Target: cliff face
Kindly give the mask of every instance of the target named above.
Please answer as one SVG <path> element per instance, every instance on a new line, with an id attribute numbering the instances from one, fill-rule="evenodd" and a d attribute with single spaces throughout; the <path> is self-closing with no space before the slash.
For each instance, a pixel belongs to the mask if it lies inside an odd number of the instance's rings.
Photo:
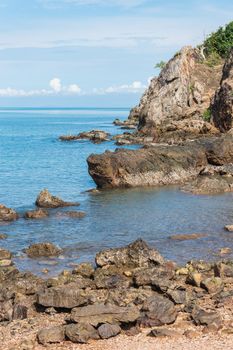
<path id="1" fill-rule="evenodd" d="M 166 131 L 166 127 L 185 118 L 200 118 L 210 105 L 210 101 L 215 91 L 219 85 L 221 77 L 221 71 L 222 67 L 211 68 L 204 64 L 200 63 L 202 59 L 198 51 L 190 47 L 185 47 L 172 58 L 161 72 L 158 78 L 153 79 L 148 89 L 143 96 L 138 106 L 131 112 L 131 116 L 136 113 L 139 118 L 139 130 L 143 131 L 147 133 L 154 127 L 162 131 Z"/>
<path id="2" fill-rule="evenodd" d="M 211 109 L 214 125 L 222 132 L 226 132 L 233 128 L 233 47 L 227 59 L 223 68 L 222 80 L 219 88 L 216 92 L 212 102 Z"/>

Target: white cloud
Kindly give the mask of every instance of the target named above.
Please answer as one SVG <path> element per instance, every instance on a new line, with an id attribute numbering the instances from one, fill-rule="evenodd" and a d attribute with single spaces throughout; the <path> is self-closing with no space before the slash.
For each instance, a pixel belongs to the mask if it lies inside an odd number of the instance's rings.
<path id="1" fill-rule="evenodd" d="M 50 82 L 49 84 L 52 89 L 53 89 L 55 93 L 57 93 L 61 92 L 62 88 L 61 81 L 59 78 L 53 78 Z"/>
<path id="2" fill-rule="evenodd" d="M 93 94 L 98 94 L 102 95 L 103 94 L 122 93 L 141 93 L 148 87 L 139 81 L 135 81 L 130 84 L 124 84 L 117 86 L 111 86 L 104 89 L 105 88 L 100 89 L 94 88 L 92 91 Z"/>
<path id="3" fill-rule="evenodd" d="M 69 95 L 80 94 L 82 90 L 81 89 L 77 84 L 72 84 L 67 86 L 63 86 L 61 80 L 58 78 L 52 78 L 49 83 L 50 89 L 36 89 L 31 90 L 17 89 L 9 87 L 0 89 L 0 97 L 21 97 L 40 96 L 46 96 L 58 94 Z"/>
<path id="4" fill-rule="evenodd" d="M 48 8 L 59 8 L 66 5 L 67 6 L 71 5 L 82 6 L 95 6 L 93 5 L 102 6 L 115 6 L 119 7 L 130 8 L 138 6 L 147 2 L 149 0 L 38 0 L 38 4 L 39 3 Z"/>

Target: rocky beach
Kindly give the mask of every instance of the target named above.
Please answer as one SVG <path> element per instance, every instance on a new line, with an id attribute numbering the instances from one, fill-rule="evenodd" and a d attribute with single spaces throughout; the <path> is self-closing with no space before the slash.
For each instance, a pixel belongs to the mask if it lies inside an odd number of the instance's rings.
<path id="1" fill-rule="evenodd" d="M 85 349 L 161 349 L 206 349 L 208 345 L 215 349 L 232 349 L 233 339 L 233 254 L 232 236 L 233 228 L 232 203 L 233 179 L 233 44 L 225 57 L 219 56 L 214 65 L 202 46 L 193 48 L 189 46 L 183 48 L 161 68 L 159 76 L 152 79 L 139 104 L 131 110 L 127 120 L 116 118 L 107 131 L 95 121 L 91 131 L 80 130 L 72 134 L 68 131 L 74 128 L 72 120 L 67 133 L 60 133 L 63 128 L 63 119 L 57 122 L 61 125 L 55 135 L 46 136 L 48 142 L 46 152 L 41 156 L 40 169 L 32 168 L 33 176 L 29 174 L 28 187 L 32 186 L 30 196 L 34 193 L 35 179 L 41 184 L 41 174 L 49 178 L 47 158 L 54 151 L 50 171 L 54 181 L 48 182 L 53 187 L 51 192 L 47 189 L 40 190 L 30 205 L 12 206 L 5 202 L 0 205 L 0 350 Z M 86 189 L 81 194 L 76 185 L 80 174 L 86 179 L 88 171 L 97 187 L 92 189 Z M 49 121 L 35 138 L 36 142 L 54 121 Z M 79 159 L 87 158 L 87 167 L 82 165 L 82 172 L 78 173 Z M 43 152 L 45 139 L 40 138 L 39 152 Z M 165 205 L 159 211 L 156 204 L 151 205 L 151 195 L 154 202 Z M 97 152 L 86 155 L 86 146 Z M 17 181 L 18 195 L 24 195 Z M 19 152 L 24 157 L 24 149 L 30 150 L 30 144 Z M 59 189 L 61 182 L 62 196 L 53 189 Z M 67 188 L 70 199 L 63 199 Z M 39 164 L 32 151 L 31 160 Z"/>

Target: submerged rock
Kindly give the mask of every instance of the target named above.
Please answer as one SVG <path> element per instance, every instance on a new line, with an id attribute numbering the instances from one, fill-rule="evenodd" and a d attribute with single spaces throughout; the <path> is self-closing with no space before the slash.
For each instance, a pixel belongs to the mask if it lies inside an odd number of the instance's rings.
<path id="1" fill-rule="evenodd" d="M 41 191 L 36 200 L 36 205 L 41 208 L 55 208 L 71 206 L 78 206 L 79 204 L 80 203 L 68 202 L 67 202 L 58 197 L 51 195 L 47 189 L 46 189 L 42 191 Z"/>
<path id="2" fill-rule="evenodd" d="M 16 212 L 16 211 L 1 204 L 0 205 L 0 222 L 3 221 L 7 221 L 5 222 L 17 220 L 19 217 L 19 216 Z"/>
<path id="3" fill-rule="evenodd" d="M 27 211 L 24 216 L 27 219 L 42 219 L 48 217 L 49 215 L 48 211 L 44 209 L 36 209 L 38 210 Z"/>
<path id="4" fill-rule="evenodd" d="M 180 241 L 187 240 L 193 240 L 205 237 L 208 235 L 206 234 L 198 233 L 194 233 L 192 234 L 181 234 L 173 235 L 169 237 L 172 240 L 176 240 Z"/>
<path id="5" fill-rule="evenodd" d="M 31 258 L 45 257 L 58 256 L 60 253 L 61 255 L 62 250 L 53 244 L 49 242 L 44 242 L 46 243 L 39 243 L 33 244 L 27 248 L 25 249 L 25 253 Z"/>
<path id="6" fill-rule="evenodd" d="M 80 219 L 85 217 L 86 215 L 86 213 L 81 211 L 66 211 L 64 212 L 59 212 L 55 215 L 58 217 L 69 217 L 75 219 Z"/>

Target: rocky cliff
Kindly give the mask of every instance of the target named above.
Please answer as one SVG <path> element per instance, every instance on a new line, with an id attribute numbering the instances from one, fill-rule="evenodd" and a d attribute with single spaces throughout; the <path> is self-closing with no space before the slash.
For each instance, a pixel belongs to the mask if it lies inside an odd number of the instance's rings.
<path id="1" fill-rule="evenodd" d="M 223 68 L 223 72 L 220 86 L 217 90 L 213 99 L 211 107 L 212 117 L 213 115 L 213 121 L 216 127 L 222 132 L 228 131 L 233 128 L 233 49 L 232 49 L 228 58 L 227 59 Z"/>

